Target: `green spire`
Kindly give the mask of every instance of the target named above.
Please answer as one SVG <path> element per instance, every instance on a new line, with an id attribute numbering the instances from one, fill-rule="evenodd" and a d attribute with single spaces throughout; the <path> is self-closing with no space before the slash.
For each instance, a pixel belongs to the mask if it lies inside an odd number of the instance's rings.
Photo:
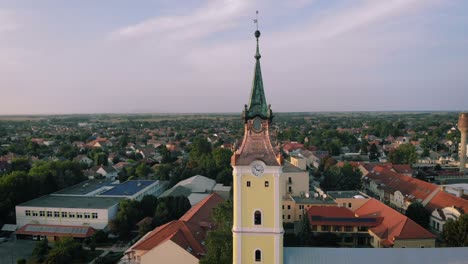
<path id="1" fill-rule="evenodd" d="M 255 58 L 256 60 L 255 69 L 251 92 L 250 99 L 248 107 L 246 105 L 245 114 L 245 120 L 250 119 L 258 116 L 265 119 L 271 119 L 271 112 L 266 102 L 264 91 L 262 78 L 260 64 L 260 60 L 261 56 L 259 50 L 258 38 L 260 37 L 260 31 L 257 30 L 255 33 L 255 36 L 257 40 L 257 44 Z"/>

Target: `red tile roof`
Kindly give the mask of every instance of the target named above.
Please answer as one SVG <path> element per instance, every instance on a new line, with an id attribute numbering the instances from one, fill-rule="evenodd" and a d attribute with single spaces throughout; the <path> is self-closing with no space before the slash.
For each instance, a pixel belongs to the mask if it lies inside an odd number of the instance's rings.
<path id="1" fill-rule="evenodd" d="M 338 162 L 337 162 L 336 166 L 340 167 L 340 168 L 344 166 L 345 164 L 349 164 L 353 167 L 357 168 L 364 163 L 361 162 L 349 161 L 342 162 L 344 161 L 340 161 Z"/>
<path id="2" fill-rule="evenodd" d="M 217 193 L 213 193 L 189 209 L 180 219 L 180 220 L 197 224 L 204 223 L 213 223 L 213 209 L 225 200 Z"/>
<path id="3" fill-rule="evenodd" d="M 300 143 L 296 142 L 286 142 L 288 143 L 284 143 L 282 148 L 283 148 L 284 151 L 289 152 L 296 149 L 303 149 L 304 147 L 304 145 Z"/>
<path id="4" fill-rule="evenodd" d="M 95 229 L 89 226 L 74 226 L 54 225 L 32 224 L 27 224 L 22 227 L 16 231 L 16 234 L 25 235 L 48 236 L 56 236 L 60 237 L 65 236 L 71 236 L 75 238 L 86 238 L 92 236 L 96 231 Z"/>
<path id="5" fill-rule="evenodd" d="M 398 173 L 412 173 L 413 171 L 410 165 L 406 164 L 403 164 L 397 165 L 396 164 L 392 166 L 393 170 Z"/>
<path id="6" fill-rule="evenodd" d="M 462 210 L 462 213 L 468 213 L 468 201 L 464 199 L 450 194 L 443 191 L 439 191 L 428 203 L 425 207 L 431 212 L 437 209 L 442 209 L 446 207 L 454 207 Z"/>
<path id="7" fill-rule="evenodd" d="M 356 209 L 354 213 L 359 216 L 366 217 L 383 217 L 383 220 L 381 224 L 370 229 L 374 233 L 382 239 L 390 243 L 389 245 L 393 244 L 393 241 L 399 239 L 434 239 L 436 235 L 434 235 L 407 217 L 384 204 L 374 199 L 370 199 L 370 200 L 357 209 Z"/>
<path id="8" fill-rule="evenodd" d="M 201 243 L 205 237 L 205 232 L 200 226 L 179 220 L 174 220 L 166 224 L 158 227 L 146 235 L 139 241 L 131 247 L 131 250 L 139 250 L 148 251 L 156 247 L 166 241 L 171 240 L 176 243 L 185 250 L 192 249 L 190 253 L 196 257 L 200 258 L 205 252 L 205 248 Z"/>
<path id="9" fill-rule="evenodd" d="M 164 242 L 170 240 L 174 242 L 197 258 L 200 258 L 205 252 L 205 248 L 202 242 L 205 238 L 207 230 L 205 227 L 210 227 L 213 225 L 212 214 L 213 209 L 225 200 L 222 197 L 215 193 L 213 193 L 188 210 L 179 220 L 175 220 L 158 227 L 147 234 L 131 247 L 128 251 L 138 250 L 149 251 Z"/>
<path id="10" fill-rule="evenodd" d="M 351 226 L 374 226 L 378 225 L 382 221 L 382 217 L 359 217 L 355 215 L 352 211 L 344 207 L 326 206 L 311 206 L 307 211 L 311 225 L 328 225 Z"/>
<path id="11" fill-rule="evenodd" d="M 406 197 L 408 201 L 419 200 L 421 202 L 427 198 L 431 193 L 438 189 L 438 186 L 424 181 L 394 172 L 390 170 L 379 167 L 374 167 L 374 170 L 365 176 L 374 181 L 381 186 L 384 191 L 389 193 L 393 193 L 396 191 L 400 191 Z"/>

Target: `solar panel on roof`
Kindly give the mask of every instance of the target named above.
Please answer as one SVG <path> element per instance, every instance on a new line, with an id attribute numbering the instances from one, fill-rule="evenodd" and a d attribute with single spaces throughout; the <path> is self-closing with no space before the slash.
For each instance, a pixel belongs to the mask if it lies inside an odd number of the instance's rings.
<path id="1" fill-rule="evenodd" d="M 25 231 L 30 232 L 52 233 L 75 234 L 86 234 L 88 230 L 87 229 L 89 228 L 85 227 L 76 227 L 56 226 L 44 226 L 32 225 L 28 225 L 25 229 Z"/>

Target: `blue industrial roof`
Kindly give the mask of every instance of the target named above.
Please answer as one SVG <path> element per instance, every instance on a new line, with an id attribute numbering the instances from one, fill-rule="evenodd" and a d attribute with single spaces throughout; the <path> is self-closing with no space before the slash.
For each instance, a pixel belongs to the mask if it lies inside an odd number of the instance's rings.
<path id="1" fill-rule="evenodd" d="M 106 196 L 110 195 L 115 196 L 131 196 L 142 190 L 157 181 L 149 180 L 130 180 L 132 181 L 127 181 L 121 184 L 117 185 L 113 188 L 103 193 L 99 194 L 101 196 Z"/>

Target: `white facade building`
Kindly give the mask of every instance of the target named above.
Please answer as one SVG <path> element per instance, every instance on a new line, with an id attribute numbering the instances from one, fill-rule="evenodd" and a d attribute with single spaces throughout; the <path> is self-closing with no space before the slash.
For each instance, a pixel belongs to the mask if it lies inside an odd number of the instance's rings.
<path id="1" fill-rule="evenodd" d="M 16 223 L 19 228 L 27 224 L 63 225 L 64 226 L 90 226 L 96 229 L 104 229 L 112 219 L 116 216 L 119 202 L 123 198 L 97 197 L 84 197 L 62 196 L 56 196 L 46 195 L 16 206 Z"/>

